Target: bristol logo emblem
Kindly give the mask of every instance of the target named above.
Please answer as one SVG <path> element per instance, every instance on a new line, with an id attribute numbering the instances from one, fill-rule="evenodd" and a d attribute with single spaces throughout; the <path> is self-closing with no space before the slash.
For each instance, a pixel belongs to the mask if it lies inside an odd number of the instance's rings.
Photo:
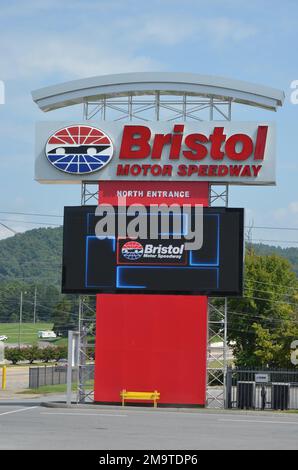
<path id="1" fill-rule="evenodd" d="M 121 252 L 123 256 L 124 257 L 129 260 L 137 260 L 141 258 L 144 252 L 144 250 L 143 245 L 138 242 L 132 241 L 130 241 L 125 243 L 122 247 Z"/>
<path id="2" fill-rule="evenodd" d="M 50 163 L 57 169 L 67 173 L 80 175 L 94 172 L 100 170 L 106 166 L 112 158 L 113 152 L 113 145 L 111 139 L 104 132 L 97 128 L 87 125 L 72 125 L 59 130 L 52 134 L 48 140 L 45 149 L 46 155 Z"/>

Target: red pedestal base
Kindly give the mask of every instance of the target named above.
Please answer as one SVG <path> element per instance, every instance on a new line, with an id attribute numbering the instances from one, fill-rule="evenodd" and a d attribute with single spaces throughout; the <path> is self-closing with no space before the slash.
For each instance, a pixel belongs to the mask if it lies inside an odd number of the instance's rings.
<path id="1" fill-rule="evenodd" d="M 120 403 L 120 391 L 124 389 L 134 391 L 159 391 L 161 395 L 160 404 L 185 405 L 205 405 L 206 387 L 207 306 L 207 297 L 194 296 L 156 295 L 115 295 L 103 294 L 97 296 L 96 358 L 95 375 L 95 402 Z"/>

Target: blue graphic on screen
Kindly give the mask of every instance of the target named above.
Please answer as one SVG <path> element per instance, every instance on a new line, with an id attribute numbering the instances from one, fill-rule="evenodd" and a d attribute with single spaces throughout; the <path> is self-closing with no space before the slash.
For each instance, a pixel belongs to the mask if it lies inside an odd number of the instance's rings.
<path id="1" fill-rule="evenodd" d="M 105 238 L 100 238 L 96 236 L 86 236 L 86 254 L 85 277 L 85 288 L 100 288 L 107 287 L 113 288 L 115 284 L 114 280 L 115 276 L 115 261 L 116 241 L 115 237 Z M 105 269 L 100 269 L 100 264 L 105 266 Z"/>
<path id="2" fill-rule="evenodd" d="M 86 214 L 86 226 L 87 230 L 86 245 L 85 287 L 89 288 L 136 289 L 158 290 L 161 284 L 164 290 L 171 290 L 173 285 L 179 285 L 182 290 L 195 290 L 198 284 L 202 289 L 219 288 L 220 244 L 220 214 L 204 214 L 204 228 L 203 245 L 201 249 L 187 252 L 187 266 L 179 265 L 167 266 L 161 261 L 159 265 L 150 266 L 142 264 L 130 266 L 129 261 L 137 263 L 139 261 L 129 260 L 126 264 L 117 265 L 117 240 L 113 237 L 109 239 L 101 239 L 94 235 L 95 216 L 94 212 Z M 186 235 L 188 225 L 187 214 L 183 214 L 182 235 Z M 150 240 L 137 240 L 144 244 L 150 243 Z M 167 232 L 159 232 L 165 235 Z M 172 229 L 170 235 L 174 234 Z"/>
<path id="3" fill-rule="evenodd" d="M 204 220 L 209 222 L 208 226 L 210 227 L 210 222 L 212 227 L 212 232 L 216 234 L 216 239 L 212 239 L 205 234 L 203 234 L 203 245 L 202 250 L 192 251 L 189 252 L 189 263 L 191 266 L 212 267 L 210 266 L 219 267 L 220 241 L 220 218 L 219 214 L 206 214 Z"/>

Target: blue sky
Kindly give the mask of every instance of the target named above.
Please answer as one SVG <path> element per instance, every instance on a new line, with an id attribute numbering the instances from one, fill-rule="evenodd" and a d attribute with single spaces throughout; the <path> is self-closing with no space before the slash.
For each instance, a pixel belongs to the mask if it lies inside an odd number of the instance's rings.
<path id="1" fill-rule="evenodd" d="M 81 118 L 81 108 L 75 107 L 44 114 L 34 105 L 30 94 L 31 90 L 68 80 L 95 75 L 136 71 L 179 71 L 218 75 L 249 81 L 283 89 L 286 94 L 285 106 L 276 113 L 242 107 L 237 110 L 233 117 L 242 120 L 276 120 L 278 129 L 277 168 L 277 187 L 232 187 L 230 193 L 230 205 L 246 207 L 248 220 L 253 220 L 255 226 L 298 227 L 298 191 L 297 187 L 298 163 L 297 148 L 298 124 L 298 106 L 290 103 L 290 83 L 298 77 L 296 53 L 298 34 L 298 2 L 289 0 L 281 2 L 265 0 L 239 1 L 161 0 L 157 1 L 79 0 L 14 0 L 1 3 L 0 18 L 0 79 L 4 81 L 6 90 L 6 103 L 0 106 L 0 156 L 1 186 L 0 221 L 19 231 L 34 227 L 29 221 L 56 222 L 47 216 L 42 218 L 2 214 L 1 211 L 53 214 L 62 214 L 63 205 L 80 204 L 80 186 L 41 185 L 33 180 L 34 154 L 34 125 L 37 120 L 69 120 Z M 253 237 L 257 239 L 286 240 L 298 242 L 298 231 L 254 230 Z M 1 227 L 0 237 L 8 236 L 9 232 Z"/>

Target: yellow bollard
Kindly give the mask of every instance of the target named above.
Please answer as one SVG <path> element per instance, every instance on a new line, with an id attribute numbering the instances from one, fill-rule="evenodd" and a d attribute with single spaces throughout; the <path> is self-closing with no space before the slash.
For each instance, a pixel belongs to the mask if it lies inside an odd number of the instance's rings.
<path id="1" fill-rule="evenodd" d="M 2 390 L 5 390 L 6 388 L 6 374 L 7 370 L 6 366 L 3 366 L 2 369 Z"/>

